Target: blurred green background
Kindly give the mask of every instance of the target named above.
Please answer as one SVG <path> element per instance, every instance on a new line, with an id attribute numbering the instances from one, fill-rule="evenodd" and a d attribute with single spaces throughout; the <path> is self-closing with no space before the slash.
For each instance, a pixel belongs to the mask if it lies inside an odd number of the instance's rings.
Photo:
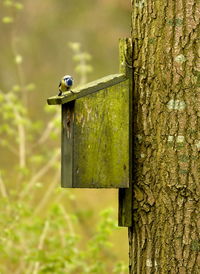
<path id="1" fill-rule="evenodd" d="M 117 228 L 117 222 L 118 194 L 117 190 L 69 190 L 60 188 L 60 110 L 58 106 L 46 106 L 46 99 L 58 92 L 58 84 L 61 77 L 66 74 L 72 74 L 75 80 L 75 85 L 93 80 L 106 75 L 118 72 L 118 38 L 130 36 L 130 1 L 118 0 L 76 0 L 72 1 L 54 0 L 43 1 L 35 0 L 18 1 L 10 0 L 0 0 L 0 33 L 1 37 L 0 50 L 1 54 L 0 71 L 0 183 L 0 254 L 0 273 L 78 273 L 127 273 L 128 259 L 128 241 L 126 228 Z"/>

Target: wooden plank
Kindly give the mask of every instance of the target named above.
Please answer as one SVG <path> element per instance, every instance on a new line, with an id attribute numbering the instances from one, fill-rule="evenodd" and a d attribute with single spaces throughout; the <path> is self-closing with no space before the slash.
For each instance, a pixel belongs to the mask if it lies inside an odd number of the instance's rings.
<path id="1" fill-rule="evenodd" d="M 129 186 L 129 81 L 127 80 L 118 84 L 91 94 L 76 100 L 75 105 L 74 138 L 74 180 L 73 187 L 82 188 L 125 188 Z"/>
<path id="2" fill-rule="evenodd" d="M 69 188 L 73 186 L 73 138 L 74 118 L 74 102 L 70 102 L 70 103 L 62 105 L 62 123 L 61 128 L 62 126 L 61 145 L 61 186 L 63 187 L 67 187 Z"/>
<path id="3" fill-rule="evenodd" d="M 127 79 L 125 75 L 123 73 L 121 74 L 113 74 L 99 79 L 95 81 L 89 83 L 78 88 L 74 90 L 72 89 L 74 93 L 68 91 L 62 96 L 54 96 L 47 99 L 47 103 L 50 105 L 64 104 L 68 102 L 72 101 L 87 95 L 98 91 L 107 87 L 115 85 L 126 80 Z"/>
<path id="4" fill-rule="evenodd" d="M 133 53 L 133 47 L 131 38 L 127 38 L 123 39 L 120 39 L 119 43 L 120 61 L 120 72 L 125 74 L 129 81 L 129 189 L 119 189 L 119 195 L 118 202 L 119 206 L 118 213 L 118 225 L 124 227 L 132 227 L 133 204 L 133 144 L 132 146 L 133 140 L 133 118 L 132 120 L 133 115 L 132 108 L 133 102 L 132 93 L 133 85 L 132 81 L 133 75 L 133 63 L 132 65 L 133 59 L 132 55 Z"/>
<path id="5" fill-rule="evenodd" d="M 119 207 L 118 214 L 119 218 L 118 221 L 118 225 L 124 227 L 128 227 L 132 226 L 132 210 L 133 206 L 132 201 L 132 194 L 133 196 L 132 190 L 132 186 L 131 184 L 132 182 L 129 183 L 129 187 L 130 188 L 126 189 L 125 188 L 119 189 Z"/>

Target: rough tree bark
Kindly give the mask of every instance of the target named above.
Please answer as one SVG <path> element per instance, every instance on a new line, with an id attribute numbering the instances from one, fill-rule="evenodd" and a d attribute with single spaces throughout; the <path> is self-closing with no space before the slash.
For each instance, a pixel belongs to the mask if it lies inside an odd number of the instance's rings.
<path id="1" fill-rule="evenodd" d="M 132 0 L 132 36 L 134 43 L 134 97 L 134 164 L 133 179 L 134 183 L 133 226 L 129 230 L 130 252 L 130 273 L 142 274 L 147 273 L 190 273 L 195 274 L 200 273 L 200 221 L 199 217 L 200 185 L 200 0 Z"/>

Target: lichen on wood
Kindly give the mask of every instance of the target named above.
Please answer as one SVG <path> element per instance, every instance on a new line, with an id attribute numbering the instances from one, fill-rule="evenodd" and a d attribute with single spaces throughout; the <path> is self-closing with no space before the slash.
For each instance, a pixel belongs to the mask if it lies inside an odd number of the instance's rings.
<path id="1" fill-rule="evenodd" d="M 200 28 L 200 2 L 195 0 L 185 1 L 171 1 L 167 0 L 155 1 L 143 1 L 133 0 L 132 27 L 132 37 L 135 45 L 133 58 L 134 70 L 134 88 L 133 92 L 134 102 L 133 108 L 134 114 L 134 178 L 133 227 L 129 229 L 130 251 L 130 273 L 200 273 L 200 255 L 199 251 L 200 227 L 199 213 L 200 191 L 199 187 L 200 177 L 200 156 L 199 152 L 200 134 L 199 128 L 200 118 L 200 97 L 199 80 L 200 64 L 199 60 L 200 46 L 199 40 Z"/>
<path id="2" fill-rule="evenodd" d="M 65 92 L 60 96 L 56 95 L 47 99 L 47 103 L 50 105 L 55 105 L 64 104 L 68 102 L 73 101 L 77 99 L 100 90 L 117 84 L 127 79 L 126 75 L 122 73 L 120 74 L 112 74 L 86 84 L 81 86 L 74 89 L 72 87 L 72 92 L 70 91 Z"/>
<path id="3" fill-rule="evenodd" d="M 74 168 L 74 182 L 73 187 L 92 187 L 96 188 L 105 187 L 111 188 L 128 187 L 129 183 L 129 97 L 128 80 L 127 80 L 118 84 L 81 98 L 75 101 L 74 138 L 74 158 L 73 162 Z"/>
<path id="4" fill-rule="evenodd" d="M 87 88 L 81 89 L 81 95 L 74 100 L 62 104 L 62 154 L 61 183 L 63 187 L 84 188 L 127 188 L 129 185 L 129 163 L 130 165 L 129 153 L 129 81 L 124 74 L 119 74 L 114 76 L 110 76 L 94 82 L 87 85 Z"/>

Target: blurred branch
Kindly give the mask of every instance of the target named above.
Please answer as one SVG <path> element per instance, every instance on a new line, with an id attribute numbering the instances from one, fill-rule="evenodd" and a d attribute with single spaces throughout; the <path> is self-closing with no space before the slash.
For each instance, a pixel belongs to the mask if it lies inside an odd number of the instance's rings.
<path id="1" fill-rule="evenodd" d="M 17 126 L 18 131 L 19 147 L 19 164 L 20 168 L 24 168 L 26 165 L 26 155 L 25 134 L 25 128 L 24 126 L 20 121 L 22 118 L 19 112 L 14 103 L 13 104 L 9 98 L 8 94 L 4 94 L 1 90 L 0 92 L 4 97 L 7 103 L 12 105 L 12 108 L 16 118 L 17 121 L 18 119 Z"/>
<path id="2" fill-rule="evenodd" d="M 23 56 L 19 55 L 17 48 L 16 50 L 16 45 L 17 37 L 15 34 L 15 28 L 16 24 L 12 24 L 11 27 L 10 39 L 11 43 L 11 49 L 14 59 L 15 62 L 17 75 L 21 89 L 22 93 L 22 99 L 25 109 L 27 106 L 27 94 L 24 75 L 23 70 L 21 65 L 22 61 L 22 57 Z M 20 168 L 22 168 L 26 167 L 26 133 L 25 128 L 22 123 L 18 123 L 19 144 L 19 152 Z M 12 16 L 14 21 L 16 19 L 18 15 L 18 11 L 17 9 L 13 9 L 12 12 Z M 21 116 L 16 109 L 14 103 L 13 105 L 13 109 L 17 117 L 17 118 L 21 118 Z"/>
<path id="3" fill-rule="evenodd" d="M 58 170 L 55 175 L 51 183 L 48 188 L 48 189 L 45 193 L 45 194 L 40 202 L 37 206 L 34 212 L 34 214 L 38 214 L 44 207 L 47 203 L 49 200 L 50 202 L 50 197 L 53 191 L 54 190 L 60 176 L 60 170 Z"/>
<path id="4" fill-rule="evenodd" d="M 48 161 L 46 165 L 45 165 L 37 172 L 36 173 L 32 178 L 29 183 L 24 189 L 21 193 L 20 197 L 23 198 L 28 194 L 31 189 L 40 178 L 45 175 L 58 159 L 59 159 L 60 155 L 60 150 L 57 150 L 51 159 Z"/>
<path id="5" fill-rule="evenodd" d="M 89 227 L 87 222 L 83 216 L 77 215 L 76 214 L 76 212 L 78 212 L 80 208 L 78 203 L 73 199 L 69 199 L 72 208 L 74 213 L 76 216 L 78 221 L 82 228 L 85 233 L 85 235 L 90 239 L 93 234 L 93 232 L 91 228 Z M 64 192 L 62 192 L 58 197 L 56 200 L 57 202 L 58 203 L 64 195 Z"/>
<path id="6" fill-rule="evenodd" d="M 27 267 L 27 261 L 23 259 L 21 259 L 19 263 L 19 264 L 18 268 L 13 272 L 16 274 L 26 273 L 25 272 L 25 268 L 27 271 L 26 265 Z M 24 251 L 25 254 L 27 252 L 29 248 L 27 246 L 27 238 L 22 235 L 21 234 L 20 241 L 21 239 L 20 249 Z"/>
<path id="7" fill-rule="evenodd" d="M 81 72 L 80 85 L 82 85 L 86 83 L 87 81 L 87 71 L 84 69 L 82 69 Z M 85 58 L 81 58 L 80 61 L 80 67 L 85 68 L 86 66 L 86 62 Z"/>
<path id="8" fill-rule="evenodd" d="M 85 84 L 87 81 L 87 74 L 91 72 L 93 70 L 92 66 L 87 63 L 87 62 L 91 60 L 91 56 L 90 54 L 86 52 L 82 52 L 81 48 L 81 44 L 77 42 L 71 42 L 70 41 L 69 46 L 72 50 L 74 52 L 74 56 L 73 59 L 77 62 L 77 66 L 75 67 L 75 71 L 79 74 L 80 78 L 80 80 L 78 84 L 81 85 Z"/>
<path id="9" fill-rule="evenodd" d="M 1 171 L 0 174 L 0 191 L 3 198 L 8 198 L 8 196 L 6 188 L 4 182 L 2 178 Z"/>
<path id="10" fill-rule="evenodd" d="M 0 139 L 0 144 L 6 146 L 10 151 L 11 152 L 17 156 L 19 155 L 17 150 L 16 150 L 14 146 L 13 146 L 9 143 L 3 144 L 5 143 L 1 140 Z"/>
<path id="11" fill-rule="evenodd" d="M 15 34 L 14 26 L 12 30 L 11 33 L 11 49 L 14 59 L 15 57 L 15 62 L 17 75 L 19 82 L 20 88 L 21 86 L 22 95 L 22 99 L 25 107 L 27 107 L 27 92 L 25 82 L 25 78 L 24 73 L 22 67 L 22 63 L 23 59 L 21 55 L 19 55 L 19 53 L 16 47 L 17 36 Z M 16 24 L 11 25 L 13 26 Z"/>
<path id="12" fill-rule="evenodd" d="M 61 240 L 62 248 L 66 247 L 65 246 L 65 233 L 62 227 L 60 227 L 59 232 Z"/>
<path id="13" fill-rule="evenodd" d="M 24 168 L 26 165 L 26 137 L 25 128 L 22 123 L 17 123 L 19 139 L 19 162 L 20 168 Z M 21 116 L 15 107 L 13 105 L 13 110 L 16 116 L 16 118 L 20 120 L 21 118 Z"/>
<path id="14" fill-rule="evenodd" d="M 44 245 L 44 243 L 49 227 L 49 222 L 50 221 L 46 220 L 44 226 L 43 231 L 40 237 L 38 247 L 38 251 L 42 250 Z M 40 264 L 40 262 L 36 261 L 34 266 L 33 268 L 33 272 L 31 273 L 36 274 L 37 274 L 39 270 Z"/>
<path id="15" fill-rule="evenodd" d="M 68 215 L 65 209 L 61 203 L 59 206 L 67 223 L 69 230 L 71 234 L 71 235 L 75 235 L 74 229 L 72 224 L 70 216 Z"/>
<path id="16" fill-rule="evenodd" d="M 44 143 L 45 143 L 52 131 L 55 127 L 54 121 L 58 118 L 59 115 L 60 117 L 60 111 L 58 111 L 55 115 L 50 121 L 47 125 L 45 130 L 44 131 L 42 135 L 39 139 L 37 143 L 36 144 L 35 143 L 33 147 L 38 146 L 36 145 L 40 145 Z"/>

